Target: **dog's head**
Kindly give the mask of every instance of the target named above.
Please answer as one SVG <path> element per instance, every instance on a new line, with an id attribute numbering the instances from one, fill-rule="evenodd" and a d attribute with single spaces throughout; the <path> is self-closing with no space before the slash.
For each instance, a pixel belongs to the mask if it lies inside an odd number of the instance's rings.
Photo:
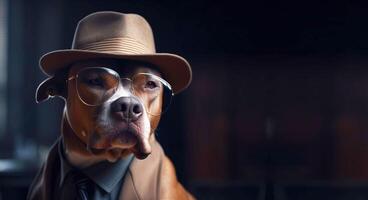
<path id="1" fill-rule="evenodd" d="M 75 63 L 66 70 L 40 84 L 37 91 L 36 96 L 36 101 L 42 101 L 46 99 L 50 96 L 59 96 L 65 99 L 66 103 L 64 115 L 67 121 L 74 133 L 81 142 L 85 144 L 85 148 L 92 153 L 96 155 L 104 155 L 108 160 L 113 161 L 134 152 L 136 157 L 142 159 L 149 155 L 151 151 L 150 139 L 159 122 L 164 98 L 163 96 L 165 83 L 160 83 L 160 72 L 153 66 L 149 64 L 133 61 L 124 61 L 100 59 L 95 60 L 83 61 Z"/>

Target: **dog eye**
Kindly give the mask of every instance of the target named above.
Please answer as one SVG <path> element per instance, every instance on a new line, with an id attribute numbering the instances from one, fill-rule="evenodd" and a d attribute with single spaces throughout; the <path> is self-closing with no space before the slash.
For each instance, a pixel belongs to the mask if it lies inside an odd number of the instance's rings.
<path id="1" fill-rule="evenodd" d="M 154 89 L 158 87 L 158 84 L 154 81 L 147 81 L 145 85 L 145 88 L 152 89 Z"/>
<path id="2" fill-rule="evenodd" d="M 91 86 L 95 86 L 102 87 L 104 86 L 103 80 L 101 78 L 97 77 L 95 78 L 91 78 L 87 80 L 87 84 Z"/>

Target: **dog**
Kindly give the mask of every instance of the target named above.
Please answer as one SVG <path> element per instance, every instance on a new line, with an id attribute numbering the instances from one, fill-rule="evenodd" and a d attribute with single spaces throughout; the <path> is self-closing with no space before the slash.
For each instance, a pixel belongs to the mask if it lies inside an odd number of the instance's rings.
<path id="1" fill-rule="evenodd" d="M 96 172 L 99 176 L 104 176 L 104 166 L 115 166 L 122 162 L 127 169 L 123 170 L 118 169 L 117 192 L 108 198 L 119 199 L 195 199 L 178 181 L 173 164 L 165 154 L 155 137 L 155 130 L 158 125 L 162 114 L 170 103 L 171 96 L 189 85 L 191 78 L 190 66 L 182 58 L 175 55 L 165 54 L 160 56 L 171 61 L 165 65 L 165 61 L 158 61 L 154 49 L 148 57 L 147 52 L 137 53 L 116 52 L 116 48 L 125 49 L 120 45 L 133 46 L 132 41 L 128 44 L 122 40 L 132 40 L 132 36 L 141 34 L 136 31 L 142 25 L 147 28 L 147 24 L 141 16 L 133 14 L 125 14 L 114 12 L 96 12 L 82 19 L 78 25 L 71 50 L 52 52 L 42 57 L 40 63 L 41 69 L 51 77 L 42 82 L 36 90 L 36 102 L 42 102 L 51 97 L 59 97 L 66 101 L 62 116 L 61 136 L 51 148 L 46 161 L 30 187 L 27 199 L 31 200 L 42 199 L 64 199 L 75 198 L 79 194 L 71 194 L 85 191 L 77 189 L 61 189 L 65 171 L 64 165 L 85 176 L 84 171 L 99 166 Z M 119 27 L 116 22 L 121 22 L 123 31 L 119 33 L 119 44 L 112 44 L 111 39 L 117 38 L 110 35 L 106 38 L 96 39 L 100 30 L 93 31 L 89 34 L 83 33 L 83 26 L 94 27 L 107 26 L 113 28 Z M 78 37 L 88 35 L 80 40 L 87 41 L 91 33 L 98 44 L 94 46 L 89 43 L 89 49 L 78 47 Z M 166 66 L 176 64 L 178 70 L 184 70 L 184 80 Z M 134 21 L 137 27 L 133 27 L 133 33 L 125 30 L 134 25 Z M 86 192 L 83 198 L 96 199 Z M 95 188 L 91 194 L 96 194 L 100 189 Z M 137 36 L 138 46 L 143 43 Z M 148 42 L 146 46 L 155 46 Z M 108 50 L 99 48 L 108 46 Z M 120 178 L 120 171 L 125 172 Z M 111 179 L 116 177 L 112 172 Z M 106 174 L 110 173 L 107 169 Z M 107 40 L 106 44 L 102 43 Z"/>

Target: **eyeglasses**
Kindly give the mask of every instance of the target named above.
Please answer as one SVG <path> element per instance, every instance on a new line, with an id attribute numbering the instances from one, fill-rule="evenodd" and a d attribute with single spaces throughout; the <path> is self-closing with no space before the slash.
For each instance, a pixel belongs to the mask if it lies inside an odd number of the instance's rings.
<path id="1" fill-rule="evenodd" d="M 174 94 L 169 83 L 160 77 L 149 73 L 139 73 L 130 78 L 121 78 L 117 72 L 109 68 L 103 67 L 89 67 L 81 70 L 74 76 L 68 78 L 68 81 L 75 79 L 76 81 L 76 90 L 81 101 L 88 106 L 97 106 L 104 103 L 118 91 L 120 85 L 129 90 L 134 95 L 139 98 L 143 102 L 148 102 L 148 104 L 161 103 L 158 98 L 162 97 L 162 102 L 161 109 L 157 109 L 158 105 L 152 105 L 146 107 L 147 112 L 152 115 L 160 115 L 167 110 L 171 102 L 171 100 Z"/>

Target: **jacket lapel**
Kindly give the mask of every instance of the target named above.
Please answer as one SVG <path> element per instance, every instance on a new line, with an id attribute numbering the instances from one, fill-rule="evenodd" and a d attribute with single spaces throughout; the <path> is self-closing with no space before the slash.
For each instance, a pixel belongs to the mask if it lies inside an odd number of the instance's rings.
<path id="1" fill-rule="evenodd" d="M 143 200 L 152 200 L 159 199 L 159 189 L 160 181 L 159 177 L 161 170 L 161 164 L 163 156 L 163 151 L 159 143 L 154 139 L 152 147 L 152 152 L 145 160 L 141 160 L 134 158 L 126 174 L 120 195 L 120 200 L 132 199 Z"/>
<path id="2" fill-rule="evenodd" d="M 60 166 L 60 161 L 58 155 L 58 145 L 61 140 L 60 137 L 52 146 L 47 157 L 47 159 L 38 173 L 35 178 L 30 187 L 27 199 L 32 200 L 43 200 L 54 199 L 55 191 L 56 184 L 59 178 Z"/>

